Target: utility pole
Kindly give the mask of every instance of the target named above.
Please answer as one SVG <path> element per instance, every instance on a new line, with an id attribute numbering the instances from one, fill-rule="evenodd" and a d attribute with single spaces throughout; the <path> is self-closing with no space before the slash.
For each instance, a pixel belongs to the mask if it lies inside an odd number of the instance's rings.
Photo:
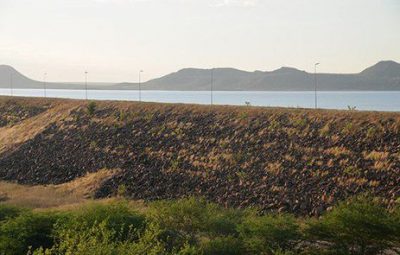
<path id="1" fill-rule="evenodd" d="M 141 102 L 141 73 L 143 73 L 143 70 L 140 70 L 139 73 L 139 84 L 138 82 L 139 86 L 139 102 Z"/>
<path id="2" fill-rule="evenodd" d="M 314 98 L 315 104 L 315 108 L 316 110 L 318 106 L 317 95 L 317 66 L 321 63 L 315 63 L 314 68 Z"/>
<path id="3" fill-rule="evenodd" d="M 45 99 L 47 97 L 46 88 L 46 79 L 47 73 L 44 73 L 43 76 L 43 83 L 44 95 Z"/>
<path id="4" fill-rule="evenodd" d="M 214 68 L 212 68 L 211 71 L 211 80 L 210 93 L 210 97 L 211 107 L 213 104 L 213 89 L 214 83 L 213 85 L 214 81 Z"/>
<path id="5" fill-rule="evenodd" d="M 88 100 L 88 94 L 87 79 L 88 71 L 85 71 L 85 99 Z"/>
<path id="6" fill-rule="evenodd" d="M 13 96 L 13 74 L 11 71 L 10 76 L 10 88 L 11 96 Z"/>

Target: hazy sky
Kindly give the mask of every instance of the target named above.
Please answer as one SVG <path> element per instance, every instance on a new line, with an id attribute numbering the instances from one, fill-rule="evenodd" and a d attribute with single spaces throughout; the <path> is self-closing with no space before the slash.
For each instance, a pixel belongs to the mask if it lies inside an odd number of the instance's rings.
<path id="1" fill-rule="evenodd" d="M 81 81 L 84 77 L 84 70 L 88 69 L 90 81 L 136 81 L 140 69 L 144 69 L 143 80 L 154 78 L 187 67 L 233 67 L 250 71 L 259 70 L 273 70 L 283 66 L 290 66 L 312 72 L 314 62 L 321 62 L 319 70 L 323 72 L 358 72 L 380 60 L 394 60 L 400 63 L 400 0 L 210 0 L 0 0 L 0 64 L 9 64 L 29 77 L 41 80 L 44 72 L 48 72 L 48 81 Z"/>

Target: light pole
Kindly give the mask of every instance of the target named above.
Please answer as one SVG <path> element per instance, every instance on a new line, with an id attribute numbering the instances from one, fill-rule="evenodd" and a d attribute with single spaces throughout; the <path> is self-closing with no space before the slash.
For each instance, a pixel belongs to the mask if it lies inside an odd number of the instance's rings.
<path id="1" fill-rule="evenodd" d="M 47 97 L 46 88 L 46 79 L 47 73 L 44 73 L 43 76 L 43 83 L 44 95 L 45 99 Z"/>
<path id="2" fill-rule="evenodd" d="M 213 89 L 214 83 L 213 85 L 214 81 L 214 68 L 212 68 L 211 71 L 211 79 L 210 94 L 210 100 L 212 106 L 213 104 Z"/>
<path id="3" fill-rule="evenodd" d="M 13 96 L 13 74 L 11 71 L 10 76 L 10 88 L 11 96 Z"/>
<path id="4" fill-rule="evenodd" d="M 85 99 L 88 100 L 88 92 L 87 83 L 87 79 L 88 71 L 85 71 Z"/>
<path id="5" fill-rule="evenodd" d="M 141 73 L 143 73 L 143 70 L 140 70 L 139 73 L 139 102 L 141 102 Z"/>
<path id="6" fill-rule="evenodd" d="M 318 106 L 317 95 L 317 66 L 321 63 L 315 63 L 314 68 L 314 98 L 315 104 L 315 108 L 316 110 Z"/>

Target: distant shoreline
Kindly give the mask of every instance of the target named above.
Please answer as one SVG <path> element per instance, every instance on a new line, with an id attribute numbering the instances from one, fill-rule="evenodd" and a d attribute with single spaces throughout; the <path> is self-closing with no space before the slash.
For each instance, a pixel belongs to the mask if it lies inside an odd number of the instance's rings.
<path id="1" fill-rule="evenodd" d="M 392 92 L 390 91 L 396 92 L 400 91 L 400 87 L 397 89 L 380 89 L 372 90 L 368 89 L 364 90 L 356 90 L 352 89 L 346 90 L 345 89 L 339 90 L 333 90 L 321 89 L 316 92 Z M 212 92 L 314 92 L 314 90 L 271 90 L 220 90 L 216 89 Z M 140 91 L 136 88 L 128 88 L 104 87 L 94 87 L 88 84 L 88 90 L 113 91 Z M 153 89 L 141 88 L 142 91 L 152 91 L 185 92 L 203 92 L 210 91 L 210 89 L 194 90 L 187 90 L 165 89 L 162 90 L 158 89 Z M 75 88 L 55 87 L 47 86 L 46 89 L 51 90 L 65 90 L 78 91 L 85 90 L 84 85 L 80 85 L 80 88 Z M 43 90 L 43 87 L 30 87 L 26 88 L 22 87 L 15 87 L 12 89 L 19 90 Z M 9 90 L 12 88 L 4 86 L 0 86 L 0 90 Z M 75 83 L 74 86 L 78 86 Z"/>

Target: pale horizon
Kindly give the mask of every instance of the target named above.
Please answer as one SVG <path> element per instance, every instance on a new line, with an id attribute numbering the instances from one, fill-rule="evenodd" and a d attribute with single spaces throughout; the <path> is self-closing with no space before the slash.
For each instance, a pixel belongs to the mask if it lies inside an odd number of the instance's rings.
<path id="1" fill-rule="evenodd" d="M 144 70 L 142 77 L 144 81 L 159 77 L 184 68 L 198 68 L 229 67 L 251 72 L 256 70 L 271 71 L 286 66 L 313 73 L 314 62 L 320 62 L 319 73 L 356 73 L 383 60 L 400 61 L 400 35 L 398 26 L 400 22 L 400 2 L 395 0 L 375 1 L 371 0 L 335 1 L 299 0 L 292 1 L 252 0 L 70 0 L 3 0 L 0 4 L 0 64 L 10 65 L 29 78 L 40 80 L 46 72 L 48 81 L 67 81 L 80 82 L 84 77 L 84 71 L 88 70 L 90 82 L 137 82 L 139 70 Z"/>

